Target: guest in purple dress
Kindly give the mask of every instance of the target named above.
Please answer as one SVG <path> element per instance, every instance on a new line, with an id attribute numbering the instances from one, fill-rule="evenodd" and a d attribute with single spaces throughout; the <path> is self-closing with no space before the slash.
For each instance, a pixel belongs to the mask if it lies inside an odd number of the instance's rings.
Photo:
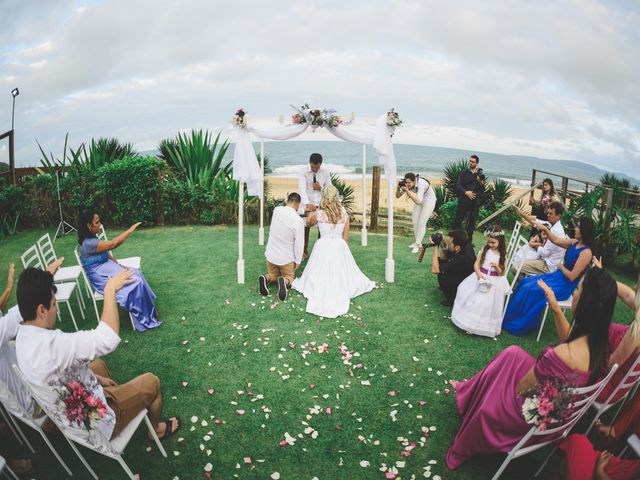
<path id="1" fill-rule="evenodd" d="M 114 239 L 107 241 L 97 239 L 101 224 L 99 215 L 91 210 L 81 214 L 78 224 L 78 233 L 80 249 L 80 258 L 89 280 L 97 292 L 102 294 L 108 279 L 125 268 L 112 256 L 111 251 L 120 245 L 136 230 L 140 223 L 135 224 Z M 135 281 L 125 286 L 116 293 L 117 303 L 130 312 L 137 331 L 144 331 L 161 325 L 157 318 L 157 311 L 155 305 L 155 295 L 146 281 L 140 270 L 133 268 Z"/>
<path id="2" fill-rule="evenodd" d="M 584 277 L 582 292 L 575 307 L 574 324 L 566 338 L 566 342 L 545 348 L 537 359 L 518 346 L 510 346 L 497 355 L 484 369 L 466 382 L 453 382 L 458 410 L 462 417 L 461 426 L 446 455 L 446 461 L 449 469 L 455 469 L 468 460 L 470 455 L 509 452 L 532 426 L 525 422 L 521 410 L 527 391 L 546 380 L 559 379 L 570 385 L 583 386 L 595 381 L 607 367 L 608 353 L 608 331 L 613 313 L 617 292 L 616 282 L 603 269 L 593 268 Z"/>

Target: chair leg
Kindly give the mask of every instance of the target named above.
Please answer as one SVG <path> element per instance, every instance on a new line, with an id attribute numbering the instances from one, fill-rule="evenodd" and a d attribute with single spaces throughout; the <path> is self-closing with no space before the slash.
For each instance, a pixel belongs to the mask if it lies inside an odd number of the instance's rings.
<path id="1" fill-rule="evenodd" d="M 85 319 L 84 309 L 86 308 L 85 305 L 84 300 L 82 297 L 82 292 L 80 288 L 79 280 L 77 278 L 76 280 L 76 289 L 75 289 L 78 299 L 80 310 L 83 320 Z"/>
<path id="2" fill-rule="evenodd" d="M 544 326 L 548 312 L 549 307 L 547 302 L 542 318 L 541 323 L 537 337 L 536 341 L 539 342 Z"/>
<path id="3" fill-rule="evenodd" d="M 118 455 L 117 458 L 118 461 L 127 474 L 131 480 L 135 480 L 135 476 L 131 470 L 129 468 L 125 461 L 123 460 L 121 455 Z"/>
<path id="4" fill-rule="evenodd" d="M 65 470 L 69 476 L 73 475 L 71 471 L 64 461 L 62 459 L 42 429 L 38 429 L 39 432 L 45 442 L 51 451 Z M 96 476 L 96 480 L 98 480 L 97 478 Z"/>
<path id="5" fill-rule="evenodd" d="M 20 480 L 19 478 L 13 471 L 9 466 L 8 464 L 6 465 L 3 473 L 5 473 L 7 477 L 11 480 Z"/>
<path id="6" fill-rule="evenodd" d="M 9 425 L 10 428 L 15 437 L 17 438 L 19 443 L 22 444 L 24 443 L 21 437 L 18 433 L 14 427 L 14 424 L 9 420 L 8 415 L 10 415 L 9 411 L 5 413 L 5 411 L 4 406 L 0 406 L 0 413 L 2 416 L 4 420 L 5 424 Z"/>
<path id="7" fill-rule="evenodd" d="M 74 325 L 76 331 L 78 331 L 78 329 L 77 324 L 75 319 L 70 301 L 67 301 L 66 303 L 68 307 L 72 321 Z"/>
<path id="8" fill-rule="evenodd" d="M 556 443 L 553 448 L 537 471 L 536 472 L 533 478 L 537 478 L 542 472 L 546 466 L 548 462 L 558 448 L 558 444 Z"/>
<path id="9" fill-rule="evenodd" d="M 11 415 L 9 414 L 10 427 L 12 423 L 18 433 L 31 452 L 35 454 L 35 450 L 20 427 L 17 420 Z"/>
<path id="10" fill-rule="evenodd" d="M 133 332 L 134 331 L 136 331 L 135 326 L 135 325 L 132 315 L 130 311 L 128 311 L 130 318 L 130 320 Z"/>
<path id="11" fill-rule="evenodd" d="M 99 478 L 93 469 L 89 465 L 84 457 L 77 448 L 75 444 L 68 438 L 65 435 L 65 438 L 69 444 L 83 464 L 87 469 L 95 480 L 99 480 Z"/>
<path id="12" fill-rule="evenodd" d="M 97 323 L 101 322 L 100 321 L 100 316 L 98 312 L 97 305 L 97 304 L 94 298 L 92 296 L 95 311 Z"/>
<path id="13" fill-rule="evenodd" d="M 153 426 L 150 421 L 148 415 L 145 415 L 145 422 L 158 448 L 163 456 L 163 457 L 167 458 L 167 454 L 166 451 L 161 443 L 161 442 L 157 435 Z"/>
<path id="14" fill-rule="evenodd" d="M 509 454 L 492 478 L 492 480 L 498 480 L 501 475 L 509 464 L 511 462 L 512 458 Z"/>

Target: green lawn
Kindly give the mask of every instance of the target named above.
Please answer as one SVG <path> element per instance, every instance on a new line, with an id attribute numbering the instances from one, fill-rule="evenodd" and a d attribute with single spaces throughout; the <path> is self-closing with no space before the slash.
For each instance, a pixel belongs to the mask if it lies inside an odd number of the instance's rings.
<path id="1" fill-rule="evenodd" d="M 145 371 L 153 371 L 162 381 L 166 414 L 181 416 L 185 425 L 180 433 L 164 443 L 170 457 L 164 460 L 140 428 L 127 449 L 124 460 L 144 479 L 203 479 L 206 464 L 212 463 L 211 478 L 269 479 L 277 471 L 282 479 L 346 479 L 385 478 L 379 467 L 404 462 L 398 478 L 421 478 L 429 467 L 433 477 L 465 479 L 489 478 L 498 466 L 500 457 L 476 458 L 452 473 L 446 467 L 443 457 L 460 423 L 453 394 L 446 389 L 446 380 L 470 377 L 506 346 L 517 343 L 536 356 L 543 346 L 554 341 L 554 328 L 549 323 L 539 344 L 533 334 L 521 339 L 503 333 L 497 340 L 470 336 L 452 326 L 448 317 L 451 310 L 440 305 L 441 297 L 427 257 L 422 265 L 408 249 L 409 238 L 396 238 L 396 283 L 380 283 L 380 287 L 353 302 L 349 315 L 331 321 L 305 314 L 305 300 L 294 292 L 286 303 L 279 303 L 274 295 L 264 299 L 258 294 L 256 278 L 264 269 L 263 247 L 257 246 L 257 228 L 249 227 L 245 234 L 246 285 L 236 284 L 237 228 L 208 226 L 152 228 L 138 231 L 114 253 L 119 257 L 141 255 L 144 274 L 156 293 L 162 327 L 142 334 L 133 332 L 125 312 L 121 310 L 123 343 L 106 359 L 117 381 L 123 382 Z M 377 282 L 383 282 L 386 236 L 370 235 L 368 248 L 359 245 L 359 232 L 353 231 L 350 247 L 363 272 Z M 15 261 L 17 273 L 21 270 L 19 255 L 45 231 L 28 231 L 0 242 L 0 288 L 4 288 L 6 265 Z M 42 441 L 31 435 L 37 448 L 34 477 L 40 479 L 67 478 Z M 89 460 L 103 480 L 125 478 L 117 462 L 86 451 Z M 78 478 L 90 478 L 67 444 L 59 438 L 54 442 Z M 73 264 L 74 236 L 58 239 L 55 250 Z M 615 321 L 628 323 L 632 312 L 618 304 Z M 343 363 L 338 347 L 343 345 L 354 353 L 350 366 Z M 81 328 L 94 328 L 96 319 L 91 306 Z M 418 444 L 408 457 L 401 456 L 404 440 Z M 294 446 L 279 447 L 286 432 L 297 440 Z M 68 330 L 71 323 L 63 308 L 63 329 Z M 530 474 L 529 464 L 541 455 L 519 464 Z M 311 349 L 328 343 L 326 354 Z M 424 428 L 430 429 L 427 439 L 419 443 Z"/>

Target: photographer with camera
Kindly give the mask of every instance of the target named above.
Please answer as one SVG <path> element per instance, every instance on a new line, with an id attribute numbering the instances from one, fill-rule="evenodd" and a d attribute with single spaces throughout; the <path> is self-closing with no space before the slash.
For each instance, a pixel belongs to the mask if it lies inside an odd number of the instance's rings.
<path id="1" fill-rule="evenodd" d="M 396 198 L 401 197 L 404 193 L 414 203 L 412 211 L 412 222 L 415 242 L 408 247 L 412 249 L 412 253 L 418 253 L 424 237 L 428 220 L 432 214 L 436 204 L 436 195 L 429 181 L 413 173 L 410 172 L 405 174 L 403 179 L 398 184 L 396 192 Z"/>
<path id="2" fill-rule="evenodd" d="M 438 284 L 446 298 L 440 303 L 445 306 L 453 306 L 458 287 L 462 281 L 474 271 L 475 255 L 469 243 L 467 234 L 464 230 L 458 229 L 447 232 L 446 242 L 442 233 L 438 232 L 434 234 L 430 237 L 430 244 L 424 245 L 424 247 L 433 247 L 432 264 L 432 273 L 438 275 Z"/>
<path id="3" fill-rule="evenodd" d="M 478 168 L 479 158 L 476 154 L 469 157 L 469 169 L 461 172 L 456 183 L 455 190 L 458 195 L 459 200 L 456 215 L 453 226 L 454 229 L 460 229 L 463 219 L 467 218 L 466 232 L 470 243 L 473 243 L 473 234 L 479 210 L 479 202 L 478 195 L 481 190 L 486 179 L 482 169 Z"/>

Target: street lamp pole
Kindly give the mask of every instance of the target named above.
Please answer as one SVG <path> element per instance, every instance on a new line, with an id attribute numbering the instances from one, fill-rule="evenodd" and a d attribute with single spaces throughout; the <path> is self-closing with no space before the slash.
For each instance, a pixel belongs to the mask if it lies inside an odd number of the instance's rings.
<path id="1" fill-rule="evenodd" d="M 12 130 L 14 130 L 14 125 L 15 107 L 15 102 L 16 98 L 19 94 L 19 90 L 16 86 L 11 92 L 13 98 L 12 115 Z"/>

